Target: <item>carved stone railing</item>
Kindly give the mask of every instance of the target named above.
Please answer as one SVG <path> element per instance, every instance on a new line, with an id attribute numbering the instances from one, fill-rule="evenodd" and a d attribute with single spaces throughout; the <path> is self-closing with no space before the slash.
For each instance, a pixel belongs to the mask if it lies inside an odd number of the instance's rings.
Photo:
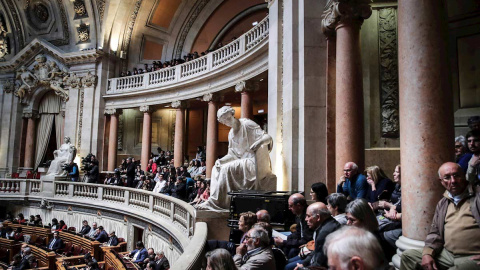
<path id="1" fill-rule="evenodd" d="M 106 94 L 108 95 L 148 90 L 188 81 L 194 78 L 208 76 L 212 73 L 248 53 L 263 41 L 267 40 L 269 31 L 269 21 L 267 16 L 253 28 L 235 40 L 215 51 L 196 59 L 173 67 L 165 68 L 157 71 L 136 75 L 124 77 L 109 79 Z"/>
<path id="2" fill-rule="evenodd" d="M 162 227 L 166 227 L 182 244 L 184 251 L 171 269 L 197 269 L 207 234 L 206 225 L 202 222 L 195 222 L 196 213 L 193 207 L 187 203 L 173 197 L 147 191 L 123 187 L 93 184 L 74 182 L 55 181 L 24 179 L 0 179 L 0 200 L 26 200 L 30 199 L 39 200 L 47 200 L 53 203 L 57 202 L 87 204 L 93 206 L 102 206 L 121 210 L 123 212 L 129 212 L 134 215 L 151 217 L 155 220 L 163 220 Z M 180 233 L 182 237 L 177 234 Z"/>

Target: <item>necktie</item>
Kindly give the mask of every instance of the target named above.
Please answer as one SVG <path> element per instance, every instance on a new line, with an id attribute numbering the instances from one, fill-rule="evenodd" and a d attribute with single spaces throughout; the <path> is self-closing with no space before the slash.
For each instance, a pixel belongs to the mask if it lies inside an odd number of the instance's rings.
<path id="1" fill-rule="evenodd" d="M 56 239 L 54 238 L 51 243 L 49 249 L 52 249 L 54 244 L 56 241 Z"/>

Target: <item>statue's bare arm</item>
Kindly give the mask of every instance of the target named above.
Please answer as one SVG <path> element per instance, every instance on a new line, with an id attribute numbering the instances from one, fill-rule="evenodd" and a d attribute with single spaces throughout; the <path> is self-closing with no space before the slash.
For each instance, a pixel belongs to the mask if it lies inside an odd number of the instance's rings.
<path id="1" fill-rule="evenodd" d="M 265 145 L 272 144 L 273 141 L 271 136 L 266 133 L 262 136 L 262 137 L 251 145 L 250 149 L 255 152 L 262 146 Z"/>

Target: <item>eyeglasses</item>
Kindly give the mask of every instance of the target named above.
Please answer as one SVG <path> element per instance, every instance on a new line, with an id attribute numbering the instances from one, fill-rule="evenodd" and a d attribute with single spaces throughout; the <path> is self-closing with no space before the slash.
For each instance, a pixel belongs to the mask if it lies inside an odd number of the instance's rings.
<path id="1" fill-rule="evenodd" d="M 448 182 L 450 181 L 452 177 L 456 180 L 462 179 L 462 176 L 459 174 L 454 173 L 454 174 L 449 175 L 449 174 L 444 175 L 442 179 L 444 182 Z"/>
<path id="2" fill-rule="evenodd" d="M 254 239 L 257 237 L 252 237 L 247 235 L 243 238 L 246 240 L 250 239 Z"/>
<path id="3" fill-rule="evenodd" d="M 347 172 L 351 172 L 353 170 L 351 169 L 345 169 L 342 171 Z"/>

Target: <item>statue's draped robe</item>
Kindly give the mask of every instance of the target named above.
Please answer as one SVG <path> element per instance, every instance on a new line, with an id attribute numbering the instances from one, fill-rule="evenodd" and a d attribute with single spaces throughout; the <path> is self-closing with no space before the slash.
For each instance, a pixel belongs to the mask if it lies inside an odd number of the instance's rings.
<path id="1" fill-rule="evenodd" d="M 65 176 L 67 172 L 62 169 L 62 165 L 66 163 L 68 164 L 74 159 L 75 153 L 75 148 L 72 144 L 68 143 L 63 143 L 59 149 L 54 151 L 55 158 L 51 163 L 47 173 L 47 175 L 64 176 Z"/>
<path id="2" fill-rule="evenodd" d="M 207 202 L 203 203 L 201 208 L 206 208 L 212 210 L 224 210 L 229 208 L 230 203 L 230 199 L 226 192 L 239 190 L 252 189 L 255 187 L 256 177 L 255 152 L 250 149 L 251 145 L 262 138 L 265 133 L 256 123 L 250 119 L 239 119 L 241 125 L 239 129 L 235 134 L 232 128 L 228 134 L 229 148 L 228 155 L 235 157 L 235 159 L 227 163 L 223 164 L 218 168 L 214 166 L 212 169 L 211 180 L 211 194 Z"/>

